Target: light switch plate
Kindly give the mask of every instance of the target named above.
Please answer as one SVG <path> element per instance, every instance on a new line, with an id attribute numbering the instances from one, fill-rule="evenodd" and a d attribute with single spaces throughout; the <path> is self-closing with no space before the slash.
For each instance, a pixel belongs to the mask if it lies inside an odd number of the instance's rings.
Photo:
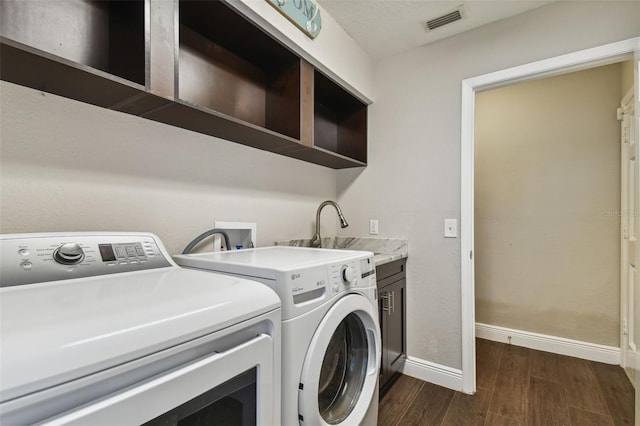
<path id="1" fill-rule="evenodd" d="M 444 222 L 444 237 L 447 238 L 456 238 L 457 236 L 457 220 L 455 219 L 445 219 Z"/>
<path id="2" fill-rule="evenodd" d="M 371 219 L 370 221 L 369 234 L 372 235 L 378 235 L 379 233 L 379 224 L 377 219 Z"/>

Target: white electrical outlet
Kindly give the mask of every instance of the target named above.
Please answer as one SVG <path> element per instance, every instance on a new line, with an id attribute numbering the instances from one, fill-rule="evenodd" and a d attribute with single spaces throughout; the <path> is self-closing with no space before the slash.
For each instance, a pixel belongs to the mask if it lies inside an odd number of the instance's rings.
<path id="1" fill-rule="evenodd" d="M 372 219 L 370 220 L 369 233 L 371 235 L 378 235 L 379 233 L 379 223 L 377 219 Z"/>
<path id="2" fill-rule="evenodd" d="M 444 222 L 444 237 L 447 238 L 456 238 L 457 236 L 457 220 L 455 219 L 445 219 Z"/>

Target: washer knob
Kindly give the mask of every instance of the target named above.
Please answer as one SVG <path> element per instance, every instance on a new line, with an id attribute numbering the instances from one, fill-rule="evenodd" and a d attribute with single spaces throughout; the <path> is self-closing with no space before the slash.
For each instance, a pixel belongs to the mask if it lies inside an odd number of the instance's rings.
<path id="1" fill-rule="evenodd" d="M 342 278 L 344 282 L 349 284 L 353 282 L 355 279 L 355 273 L 352 267 L 344 265 L 342 269 Z"/>
<path id="2" fill-rule="evenodd" d="M 74 243 L 67 243 L 62 245 L 55 250 L 53 256 L 54 260 L 58 263 L 65 265 L 73 265 L 78 264 L 84 260 L 85 255 L 82 249 L 78 244 Z"/>

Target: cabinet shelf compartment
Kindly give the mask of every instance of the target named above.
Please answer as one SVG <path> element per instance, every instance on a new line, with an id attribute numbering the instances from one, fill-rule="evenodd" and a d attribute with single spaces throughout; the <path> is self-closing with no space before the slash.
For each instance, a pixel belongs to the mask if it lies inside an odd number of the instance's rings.
<path id="1" fill-rule="evenodd" d="M 184 103 L 207 109 L 283 135 L 296 140 L 300 140 L 300 58 L 265 33 L 221 1 L 180 0 L 179 5 L 179 46 L 178 99 Z M 245 143 L 238 137 L 233 137 L 234 141 Z"/>
<path id="2" fill-rule="evenodd" d="M 336 153 L 322 148 L 314 146 L 309 148 L 297 149 L 285 152 L 284 155 L 312 163 L 321 165 L 335 169 L 341 169 L 358 167 L 362 167 L 366 166 L 366 163 Z"/>
<path id="3" fill-rule="evenodd" d="M 131 82 L 65 59 L 56 57 L 0 36 L 0 79 L 16 84 L 98 106 L 133 114 L 140 109 L 152 109 L 167 101 L 151 96 L 143 98 L 139 95 L 144 87 Z"/>
<path id="4" fill-rule="evenodd" d="M 0 26 L 3 38 L 15 42 L 14 47 L 25 45 L 34 49 L 30 53 L 43 52 L 40 56 L 52 59 L 60 59 L 60 63 L 76 64 L 89 70 L 92 68 L 137 84 L 143 89 L 145 84 L 145 31 L 144 10 L 145 4 L 143 0 L 127 1 L 107 1 L 73 0 L 39 1 L 3 0 L 0 5 Z M 3 61 L 2 67 L 18 65 L 13 62 L 7 63 Z M 61 77 L 55 74 L 50 80 Z"/>
<path id="5" fill-rule="evenodd" d="M 357 162 L 350 166 L 366 165 L 367 159 L 367 105 L 356 98 L 318 71 L 314 69 L 314 128 L 313 132 L 314 146 L 333 153 L 355 160 Z"/>
<path id="6" fill-rule="evenodd" d="M 201 107 L 178 100 L 140 115 L 145 118 L 196 132 L 240 143 L 247 146 L 277 153 L 282 153 L 299 145 L 299 141 L 256 125 Z"/>

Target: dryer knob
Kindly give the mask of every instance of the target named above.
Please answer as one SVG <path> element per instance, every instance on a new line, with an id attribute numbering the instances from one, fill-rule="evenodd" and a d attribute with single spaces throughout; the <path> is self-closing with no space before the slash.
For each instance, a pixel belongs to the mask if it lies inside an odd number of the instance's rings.
<path id="1" fill-rule="evenodd" d="M 78 244 L 74 243 L 67 243 L 62 245 L 54 251 L 53 257 L 56 262 L 61 264 L 68 265 L 72 265 L 80 263 L 84 259 L 85 255 L 82 249 Z"/>
<path id="2" fill-rule="evenodd" d="M 356 275 L 352 267 L 344 265 L 342 269 L 342 278 L 345 283 L 351 283 L 355 280 L 356 276 L 354 275 Z"/>

